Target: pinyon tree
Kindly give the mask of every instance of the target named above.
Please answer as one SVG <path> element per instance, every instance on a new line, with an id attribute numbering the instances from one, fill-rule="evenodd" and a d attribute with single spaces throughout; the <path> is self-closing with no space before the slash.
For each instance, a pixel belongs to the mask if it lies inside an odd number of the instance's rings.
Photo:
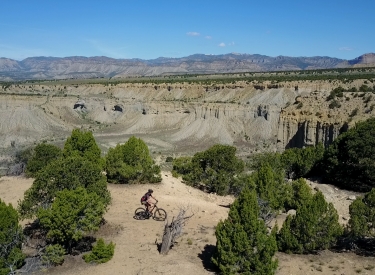
<path id="1" fill-rule="evenodd" d="M 21 250 L 21 246 L 23 239 L 22 229 L 20 225 L 19 226 L 18 214 L 11 204 L 7 205 L 0 199 L 0 275 L 6 275 L 13 272 L 23 264 L 25 257 Z"/>
<path id="2" fill-rule="evenodd" d="M 375 187 L 370 192 L 366 193 L 364 197 L 360 197 L 353 201 L 349 208 L 350 217 L 349 222 L 349 227 L 352 237 L 357 238 L 367 237 L 374 238 L 375 236 Z"/>
<path id="3" fill-rule="evenodd" d="M 95 140 L 91 131 L 82 131 L 78 129 L 74 129 L 70 137 L 68 137 L 65 143 L 63 151 L 64 157 L 68 157 L 75 156 L 82 157 L 87 160 L 91 161 L 100 165 L 101 168 L 103 168 L 105 163 L 104 159 L 101 156 L 101 151 Z"/>
<path id="4" fill-rule="evenodd" d="M 56 197 L 49 209 L 39 209 L 37 216 L 43 229 L 47 230 L 47 238 L 51 240 L 52 243 L 57 243 L 63 245 L 67 250 L 69 254 L 71 253 L 72 243 L 81 239 L 86 233 L 98 230 L 105 210 L 105 208 L 98 195 L 94 193 L 88 193 L 84 188 L 80 187 L 74 190 L 64 190 L 56 193 Z"/>
<path id="5" fill-rule="evenodd" d="M 131 183 L 135 182 L 144 183 L 148 182 L 153 183 L 160 182 L 161 180 L 160 168 L 151 157 L 147 145 L 140 139 L 133 136 L 123 145 L 118 144 L 115 148 L 110 148 L 106 156 L 106 170 L 108 181 L 116 183 Z"/>
<path id="6" fill-rule="evenodd" d="M 270 275 L 275 273 L 277 266 L 277 260 L 273 258 L 277 249 L 275 230 L 269 235 L 264 221 L 259 216 L 259 207 L 256 192 L 246 188 L 242 192 L 231 206 L 227 219 L 218 223 L 215 233 L 217 240 L 215 253 L 211 261 L 217 266 L 221 273 L 226 275 L 237 274 L 247 274 Z"/>
<path id="7" fill-rule="evenodd" d="M 38 173 L 32 185 L 25 193 L 23 201 L 19 201 L 18 210 L 22 218 L 33 218 L 40 208 L 46 209 L 50 207 L 57 193 L 65 189 L 73 190 L 79 187 L 83 187 L 90 193 L 92 192 L 98 195 L 99 200 L 106 206 L 111 202 L 110 194 L 107 188 L 107 184 L 105 175 L 103 175 L 100 165 L 96 163 L 94 163 L 79 156 L 72 156 L 74 157 L 62 158 L 50 163 L 42 170 Z"/>
<path id="8" fill-rule="evenodd" d="M 38 171 L 39 172 L 40 171 L 51 162 L 62 157 L 62 150 L 58 147 L 54 145 L 45 143 L 41 143 L 36 146 L 32 152 L 31 158 L 28 161 L 26 167 L 26 175 L 30 177 L 35 177 Z"/>
<path id="9" fill-rule="evenodd" d="M 289 215 L 283 225 L 278 235 L 278 246 L 280 251 L 296 253 L 308 253 L 329 248 L 334 245 L 338 237 L 343 234 L 343 229 L 338 222 L 338 214 L 332 203 L 327 203 L 324 198 L 322 192 L 318 192 L 309 199 L 306 196 L 306 200 L 300 201 L 295 216 Z"/>
<path id="10" fill-rule="evenodd" d="M 190 185 L 195 186 L 203 185 L 208 192 L 214 192 L 221 195 L 231 193 L 233 185 L 237 184 L 236 177 L 242 173 L 244 169 L 244 165 L 243 161 L 237 158 L 235 154 L 237 149 L 233 146 L 216 144 L 205 151 L 196 153 L 191 159 L 185 157 L 180 159 L 176 159 L 173 163 L 175 172 L 182 174 L 182 178 Z"/>
<path id="11" fill-rule="evenodd" d="M 325 176 L 326 180 L 333 184 L 342 188 L 361 191 L 369 192 L 375 185 L 375 118 L 371 118 L 365 121 L 360 122 L 346 132 L 338 136 L 325 152 L 323 162 L 323 168 L 325 172 Z"/>

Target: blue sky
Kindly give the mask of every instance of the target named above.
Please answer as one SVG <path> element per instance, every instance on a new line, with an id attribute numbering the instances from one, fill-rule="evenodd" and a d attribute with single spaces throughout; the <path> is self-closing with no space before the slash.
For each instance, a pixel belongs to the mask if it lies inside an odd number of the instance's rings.
<path id="1" fill-rule="evenodd" d="M 1 10 L 0 23 L 0 56 L 19 60 L 34 56 L 53 56 L 57 57 L 76 56 L 106 56 L 114 58 L 131 58 L 152 59 L 160 57 L 182 57 L 197 53 L 208 54 L 223 54 L 232 52 L 253 54 L 297 56 L 327 56 L 351 59 L 368 52 L 375 52 L 375 0 L 318 0 L 312 1 L 304 0 L 245 0 L 241 1 L 181 0 L 106 1 L 66 0 L 3 0 L 0 5 Z"/>

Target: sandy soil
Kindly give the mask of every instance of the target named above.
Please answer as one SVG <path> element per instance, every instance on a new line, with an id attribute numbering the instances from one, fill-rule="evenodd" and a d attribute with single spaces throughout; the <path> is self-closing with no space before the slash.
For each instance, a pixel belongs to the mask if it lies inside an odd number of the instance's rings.
<path id="1" fill-rule="evenodd" d="M 228 206 L 234 199 L 230 196 L 223 197 L 212 194 L 207 194 L 183 184 L 179 179 L 173 178 L 169 172 L 162 172 L 163 180 L 161 184 L 153 185 L 154 193 L 159 201 L 159 206 L 166 210 L 170 219 L 177 214 L 181 207 L 188 207 L 194 216 L 190 219 L 184 229 L 183 235 L 179 238 L 177 243 L 166 256 L 159 255 L 157 243 L 161 242 L 164 223 L 152 220 L 138 221 L 133 219 L 134 210 L 140 206 L 139 199 L 151 185 L 109 185 L 113 201 L 105 217 L 107 222 L 96 235 L 116 244 L 115 254 L 112 260 L 107 263 L 99 265 L 92 265 L 84 263 L 80 255 L 66 257 L 64 265 L 45 271 L 41 271 L 40 274 L 80 274 L 84 275 L 111 274 L 178 274 L 182 275 L 199 274 L 214 274 L 209 259 L 214 248 L 215 242 L 214 228 L 220 219 L 225 219 L 229 210 Z M 337 275 L 364 274 L 375 274 L 375 257 L 363 257 L 350 253 L 334 253 L 330 251 L 324 251 L 317 255 L 290 255 L 279 253 L 275 256 L 280 260 L 276 275 L 319 274 Z M 31 186 L 33 180 L 20 177 L 1 177 L 0 182 L 0 199 L 15 206 L 18 200 L 22 198 L 24 191 Z M 315 182 L 310 182 L 311 187 L 324 190 L 327 200 L 332 200 L 339 211 L 342 223 L 347 222 L 348 208 L 350 201 L 347 196 L 354 194 L 344 192 L 327 185 L 319 185 Z"/>

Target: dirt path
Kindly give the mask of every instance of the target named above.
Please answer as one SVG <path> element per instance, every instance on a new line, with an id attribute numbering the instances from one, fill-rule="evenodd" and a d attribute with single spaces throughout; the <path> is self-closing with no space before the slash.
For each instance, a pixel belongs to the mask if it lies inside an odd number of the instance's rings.
<path id="1" fill-rule="evenodd" d="M 169 172 L 162 172 L 163 181 L 159 185 L 109 185 L 113 200 L 108 212 L 104 215 L 108 223 L 96 234 L 108 241 L 113 241 L 116 245 L 114 258 L 106 264 L 94 265 L 85 264 L 80 256 L 74 256 L 67 257 L 65 263 L 61 266 L 48 270 L 48 274 L 61 274 L 65 275 L 76 274 L 86 275 L 117 274 L 171 274 L 188 275 L 213 274 L 209 260 L 216 242 L 214 234 L 214 228 L 220 219 L 225 219 L 229 210 L 227 206 L 234 200 L 231 196 L 223 197 L 205 193 L 185 185 L 180 180 L 173 178 Z M 362 257 L 349 253 L 336 254 L 329 251 L 325 251 L 318 255 L 289 255 L 278 253 L 279 265 L 276 275 L 321 274 L 334 275 L 332 274 L 375 274 L 375 259 L 371 257 Z M 194 215 L 186 225 L 183 236 L 178 239 L 179 243 L 171 249 L 168 255 L 164 256 L 159 255 L 156 243 L 161 241 L 164 223 L 152 220 L 138 221 L 133 219 L 134 210 L 140 206 L 139 199 L 150 187 L 154 189 L 154 193 L 159 202 L 159 206 L 166 210 L 170 219 L 177 214 L 180 207 L 189 207 Z M 31 179 L 4 177 L 0 179 L 0 198 L 7 203 L 17 204 L 18 199 L 22 198 L 24 192 L 32 183 Z M 46 274 L 44 270 L 41 274 Z"/>

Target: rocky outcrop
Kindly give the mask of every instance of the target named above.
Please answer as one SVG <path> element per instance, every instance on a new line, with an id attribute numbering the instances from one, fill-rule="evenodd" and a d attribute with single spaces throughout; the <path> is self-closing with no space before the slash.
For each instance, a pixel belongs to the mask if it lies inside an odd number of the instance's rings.
<path id="1" fill-rule="evenodd" d="M 341 122 L 333 123 L 321 121 L 314 119 L 303 117 L 305 118 L 299 118 L 284 117 L 282 113 L 279 120 L 278 129 L 277 147 L 280 150 L 297 147 L 297 148 L 301 148 L 309 146 L 314 146 L 322 142 L 325 146 L 329 146 L 337 136 L 343 132 L 347 131 L 348 127 L 348 122 Z"/>
<path id="2" fill-rule="evenodd" d="M 282 150 L 286 148 L 311 146 L 321 142 L 328 145 L 340 134 L 359 121 L 375 115 L 375 96 L 371 94 L 345 92 L 343 97 L 336 98 L 337 104 L 330 107 L 332 100 L 327 100 L 330 91 L 342 83 L 333 84 L 328 80 L 312 82 L 308 81 L 280 82 L 276 84 L 264 81 L 260 90 L 257 84 L 243 81 L 222 85 L 206 85 L 195 83 L 152 84 L 142 83 L 123 83 L 115 85 L 86 84 L 76 85 L 57 85 L 53 82 L 45 84 L 13 84 L 6 88 L 0 87 L 0 133 L 0 147 L 9 147 L 14 142 L 21 144 L 37 142 L 43 139 L 53 140 L 64 139 L 73 128 L 90 129 L 96 136 L 103 138 L 103 149 L 121 142 L 120 138 L 132 135 L 142 136 L 159 148 L 185 148 L 190 152 L 194 148 L 202 149 L 216 143 L 235 145 L 241 151 L 251 152 L 277 149 Z M 345 84 L 344 88 L 348 89 L 354 85 L 358 88 L 367 80 L 361 80 Z"/>
<path id="3" fill-rule="evenodd" d="M 85 109 L 87 108 L 85 104 L 85 101 L 83 100 L 78 100 L 74 105 L 73 109 L 77 109 L 80 110 Z"/>
<path id="4" fill-rule="evenodd" d="M 278 150 L 283 150 L 287 148 L 313 146 L 320 142 L 327 146 L 332 143 L 335 138 L 342 133 L 345 132 L 357 122 L 375 116 L 375 101 L 371 93 L 355 93 L 345 92 L 343 96 L 332 99 L 327 99 L 329 92 L 311 92 L 302 96 L 298 96 L 293 104 L 283 108 L 280 113 L 278 125 L 277 146 Z"/>

